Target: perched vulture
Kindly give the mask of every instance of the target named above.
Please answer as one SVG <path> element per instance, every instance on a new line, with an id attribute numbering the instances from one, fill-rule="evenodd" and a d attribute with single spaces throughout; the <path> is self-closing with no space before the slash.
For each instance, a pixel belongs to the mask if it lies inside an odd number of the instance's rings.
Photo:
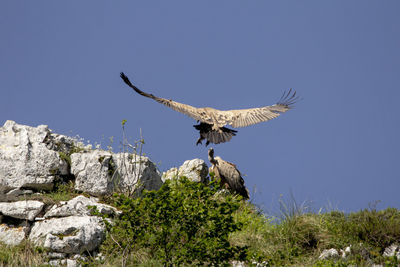
<path id="1" fill-rule="evenodd" d="M 171 108 L 176 111 L 180 112 L 187 115 L 201 123 L 193 126 L 200 132 L 200 137 L 197 141 L 196 145 L 201 144 L 203 139 L 207 139 L 206 147 L 210 142 L 216 144 L 223 143 L 231 140 L 232 136 L 236 135 L 237 131 L 223 126 L 230 125 L 233 127 L 243 127 L 270 120 L 277 117 L 282 113 L 287 111 L 292 108 L 294 103 L 299 99 L 296 96 L 296 91 L 288 90 L 290 91 L 284 93 L 278 102 L 274 105 L 256 108 L 232 110 L 218 110 L 210 107 L 198 108 L 166 99 L 157 97 L 151 94 L 145 93 L 132 84 L 126 75 L 122 71 L 120 76 L 126 84 L 139 94 L 152 99 Z"/>
<path id="2" fill-rule="evenodd" d="M 219 178 L 222 186 L 226 186 L 233 192 L 240 195 L 245 199 L 249 199 L 249 193 L 247 189 L 244 184 L 244 181 L 240 173 L 235 164 L 226 161 L 222 159 L 218 156 L 214 157 L 214 151 L 212 147 L 208 151 L 208 157 L 211 164 L 210 172 L 214 172 L 215 176 Z"/>

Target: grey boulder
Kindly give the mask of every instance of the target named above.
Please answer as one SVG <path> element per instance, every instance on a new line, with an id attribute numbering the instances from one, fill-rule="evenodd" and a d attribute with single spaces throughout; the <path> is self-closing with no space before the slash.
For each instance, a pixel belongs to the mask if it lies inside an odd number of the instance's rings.
<path id="1" fill-rule="evenodd" d="M 90 211 L 89 206 L 93 206 L 97 208 L 98 211 L 102 214 L 106 214 L 111 215 L 115 213 L 118 213 L 117 209 L 111 206 L 104 204 L 98 203 L 98 199 L 93 197 L 88 198 L 84 196 L 80 195 L 68 201 L 63 201 L 58 204 L 53 205 L 50 210 L 45 213 L 44 217 L 47 218 L 56 217 L 79 216 L 86 216 L 90 215 Z"/>
<path id="2" fill-rule="evenodd" d="M 183 163 L 179 168 L 179 169 L 175 167 L 163 173 L 162 178 L 163 182 L 169 179 L 173 179 L 177 177 L 181 177 L 184 176 L 188 178 L 190 180 L 196 182 L 205 182 L 207 178 L 208 172 L 208 167 L 204 160 L 200 159 L 191 159 L 193 160 L 188 160 Z"/>
<path id="3" fill-rule="evenodd" d="M 116 154 L 100 150 L 94 150 L 86 153 L 75 153 L 71 155 L 71 172 L 76 176 L 75 185 L 75 189 L 80 191 L 87 192 L 93 195 L 102 195 L 111 193 L 115 191 L 133 192 L 136 190 L 148 189 L 146 190 L 156 190 L 160 188 L 162 184 L 160 174 L 155 165 L 149 158 L 126 153 L 118 153 Z"/>
<path id="4" fill-rule="evenodd" d="M 113 159 L 116 164 L 117 169 L 115 175 L 119 182 L 118 186 L 124 190 L 122 191 L 127 191 L 132 194 L 135 191 L 140 192 L 144 189 L 149 190 L 158 190 L 162 185 L 161 175 L 156 166 L 148 157 L 133 154 L 125 153 L 118 153 L 113 155 Z"/>
<path id="5" fill-rule="evenodd" d="M 41 212 L 45 204 L 39 201 L 31 200 L 26 200 L 28 201 L 6 202 L 1 202 L 0 205 L 0 213 L 6 216 L 7 216 L 19 219 L 25 219 L 31 221 L 33 221 L 37 215 Z"/>
<path id="6" fill-rule="evenodd" d="M 94 150 L 86 153 L 75 153 L 71 155 L 71 172 L 75 177 L 75 189 L 80 191 L 87 192 L 93 195 L 103 195 L 109 193 L 113 191 L 114 184 L 112 180 L 113 165 L 112 158 L 112 154 L 108 152 L 100 150 Z"/>
<path id="7" fill-rule="evenodd" d="M 54 218 L 43 221 L 35 222 L 30 232 L 29 239 L 37 246 L 41 246 L 50 251 L 71 254 L 79 254 L 88 251 L 92 251 L 98 247 L 105 238 L 105 227 L 101 218 L 93 216 L 71 216 L 63 218 Z"/>
<path id="8" fill-rule="evenodd" d="M 319 259 L 323 259 L 321 260 L 332 258 L 337 258 L 339 257 L 339 253 L 336 249 L 332 248 L 331 249 L 327 249 L 323 250 L 319 257 Z"/>
<path id="9" fill-rule="evenodd" d="M 46 125 L 41 125 L 37 127 L 32 127 L 18 124 L 13 121 L 8 120 L 0 129 L 0 192 L 5 193 L 12 189 L 21 187 L 42 190 L 40 189 L 48 190 L 52 189 L 55 176 L 55 174 L 68 174 L 68 166 L 66 162 L 62 160 L 57 152 L 48 148 L 46 144 L 51 133 Z"/>
<path id="10" fill-rule="evenodd" d="M 27 231 L 27 227 L 25 226 L 12 227 L 5 224 L 1 224 L 0 227 L 0 242 L 1 242 L 7 245 L 14 246 L 20 244 L 25 238 L 25 234 Z"/>

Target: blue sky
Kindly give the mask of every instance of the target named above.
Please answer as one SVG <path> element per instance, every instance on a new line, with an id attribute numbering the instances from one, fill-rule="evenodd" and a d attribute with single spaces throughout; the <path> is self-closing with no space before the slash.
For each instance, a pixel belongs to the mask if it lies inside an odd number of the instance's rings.
<path id="1" fill-rule="evenodd" d="M 281 195 L 286 199 L 292 193 L 299 204 L 304 201 L 315 210 L 328 207 L 351 211 L 367 208 L 372 203 L 380 201 L 376 208 L 400 207 L 399 151 L 400 121 L 397 107 L 400 96 L 400 2 L 396 1 L 186 1 L 74 1 L 63 2 L 49 1 L 0 1 L 0 77 L 1 87 L 0 125 L 9 119 L 19 123 L 34 126 L 45 124 L 58 133 L 80 136 L 91 143 L 109 144 L 109 137 L 114 136 L 115 152 L 121 139 L 121 120 L 127 119 L 126 131 L 131 140 L 138 139 L 140 128 L 146 143 L 143 150 L 164 171 L 174 166 L 180 166 L 186 159 L 201 158 L 207 161 L 207 147 L 194 145 L 199 135 L 193 127 L 194 120 L 135 93 L 118 78 L 122 70 L 140 88 L 155 95 L 199 107 L 208 106 L 220 109 L 248 108 L 274 104 L 285 90 L 293 87 L 303 99 L 290 111 L 272 121 L 244 128 L 228 143 L 213 146 L 216 154 L 238 166 L 252 195 L 252 201 L 267 211 L 274 210 Z"/>

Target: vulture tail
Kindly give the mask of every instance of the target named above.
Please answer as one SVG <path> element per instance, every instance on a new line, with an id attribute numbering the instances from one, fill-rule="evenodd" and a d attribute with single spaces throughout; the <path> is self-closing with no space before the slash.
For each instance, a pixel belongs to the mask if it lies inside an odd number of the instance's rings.
<path id="1" fill-rule="evenodd" d="M 212 125 L 210 124 L 205 123 L 201 123 L 197 125 L 194 125 L 195 128 L 200 131 L 200 136 L 205 139 L 209 142 L 216 144 L 222 143 L 230 141 L 232 137 L 236 135 L 237 131 L 224 127 L 220 128 L 221 132 L 212 129 Z"/>
<path id="2" fill-rule="evenodd" d="M 249 199 L 249 193 L 246 187 L 244 186 L 242 187 L 236 192 L 240 195 L 246 200 Z"/>

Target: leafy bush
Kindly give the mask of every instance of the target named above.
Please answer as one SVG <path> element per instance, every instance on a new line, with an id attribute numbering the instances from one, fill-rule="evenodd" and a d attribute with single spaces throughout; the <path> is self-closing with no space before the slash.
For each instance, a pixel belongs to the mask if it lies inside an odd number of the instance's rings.
<path id="1" fill-rule="evenodd" d="M 218 183 L 212 182 L 207 186 L 200 183 L 192 182 L 185 178 L 166 181 L 159 191 L 146 191 L 140 198 L 132 199 L 122 194 L 115 196 L 115 206 L 123 212 L 113 225 L 109 225 L 109 237 L 102 246 L 103 251 L 109 255 L 122 255 L 127 259 L 132 252 L 145 254 L 160 260 L 162 264 L 168 266 L 184 264 L 203 265 L 204 263 L 217 265 L 226 264 L 232 259 L 243 259 L 246 255 L 246 248 L 238 246 L 232 246 L 228 239 L 229 234 L 242 229 L 242 224 L 234 220 L 233 214 L 240 206 L 241 198 L 236 196 L 218 194 Z"/>

